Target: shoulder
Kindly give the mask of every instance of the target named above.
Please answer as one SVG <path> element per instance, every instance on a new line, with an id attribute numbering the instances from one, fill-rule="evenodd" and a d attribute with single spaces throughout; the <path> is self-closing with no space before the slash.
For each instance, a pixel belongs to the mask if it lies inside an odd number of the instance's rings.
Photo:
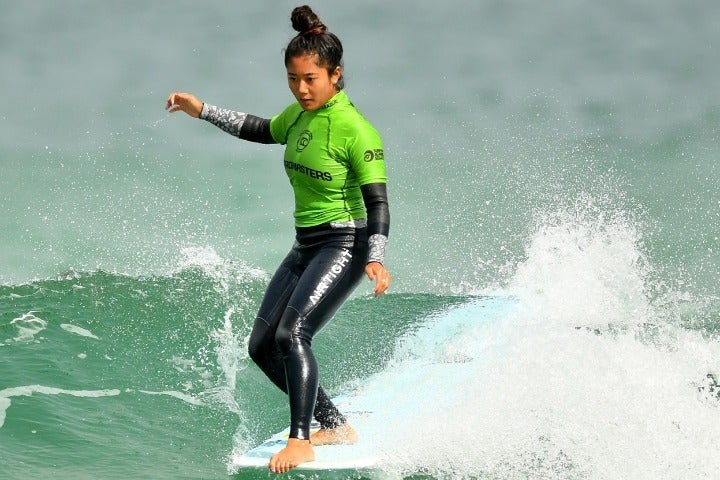
<path id="1" fill-rule="evenodd" d="M 302 107 L 296 102 L 287 107 L 279 114 L 273 117 L 270 121 L 270 127 L 272 136 L 278 143 L 285 144 L 286 140 L 287 132 L 291 126 L 295 123 L 303 112 Z"/>
<path id="2" fill-rule="evenodd" d="M 303 111 L 302 107 L 296 101 L 286 107 L 282 112 L 272 118 L 271 121 L 287 121 L 289 118 L 293 123 L 296 119 Z"/>
<path id="3" fill-rule="evenodd" d="M 339 133 L 346 137 L 350 138 L 367 137 L 380 137 L 378 132 L 368 119 L 348 100 L 332 109 L 330 115 L 334 132 Z"/>
<path id="4" fill-rule="evenodd" d="M 378 131 L 350 101 L 334 108 L 331 117 L 331 128 L 330 137 L 333 146 L 359 170 L 364 170 L 368 168 L 368 158 L 383 158 L 383 141 Z"/>

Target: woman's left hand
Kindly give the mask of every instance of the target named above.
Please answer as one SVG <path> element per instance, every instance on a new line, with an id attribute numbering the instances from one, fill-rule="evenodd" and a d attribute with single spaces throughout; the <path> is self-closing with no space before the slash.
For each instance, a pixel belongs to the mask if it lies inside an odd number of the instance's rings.
<path id="1" fill-rule="evenodd" d="M 381 295 L 389 288 L 391 281 L 391 275 L 380 262 L 371 262 L 366 265 L 365 270 L 369 279 L 376 282 L 374 292 L 375 298 Z"/>

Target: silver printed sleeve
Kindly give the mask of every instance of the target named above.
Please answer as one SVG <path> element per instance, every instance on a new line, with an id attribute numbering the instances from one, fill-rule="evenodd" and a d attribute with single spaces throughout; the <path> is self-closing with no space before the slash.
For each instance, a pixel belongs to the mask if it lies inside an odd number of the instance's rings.
<path id="1" fill-rule="evenodd" d="M 205 103 L 200 114 L 199 118 L 207 121 L 218 127 L 224 131 L 236 137 L 240 137 L 240 131 L 247 116 L 247 113 L 238 112 L 222 108 L 206 103 Z"/>
<path id="2" fill-rule="evenodd" d="M 388 237 L 384 235 L 380 234 L 373 234 L 368 238 L 369 248 L 368 263 L 373 262 L 384 263 L 385 249 L 388 241 Z"/>

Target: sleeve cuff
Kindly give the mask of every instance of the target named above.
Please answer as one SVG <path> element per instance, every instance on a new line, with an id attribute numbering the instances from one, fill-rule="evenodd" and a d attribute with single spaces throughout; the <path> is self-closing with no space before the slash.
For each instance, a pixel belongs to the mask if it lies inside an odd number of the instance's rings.
<path id="1" fill-rule="evenodd" d="M 384 235 L 380 234 L 374 234 L 369 237 L 368 241 L 369 245 L 369 253 L 367 263 L 373 262 L 384 263 L 385 249 L 388 241 L 388 237 Z"/>
<path id="2" fill-rule="evenodd" d="M 210 110 L 213 106 L 206 103 L 204 103 L 201 111 L 199 117 L 200 119 L 207 120 Z"/>

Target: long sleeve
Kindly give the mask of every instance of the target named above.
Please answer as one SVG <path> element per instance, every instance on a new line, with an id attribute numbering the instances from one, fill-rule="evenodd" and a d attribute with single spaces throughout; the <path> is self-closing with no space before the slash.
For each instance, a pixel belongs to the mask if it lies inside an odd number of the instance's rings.
<path id="1" fill-rule="evenodd" d="M 236 137 L 246 140 L 258 143 L 272 144 L 277 143 L 272 136 L 270 129 L 270 120 L 261 118 L 256 116 L 219 107 L 205 103 L 200 114 L 199 118 L 209 122 L 226 132 Z"/>
<path id="2" fill-rule="evenodd" d="M 377 262 L 382 264 L 384 260 L 385 249 L 388 239 L 390 224 L 390 216 L 386 185 L 383 183 L 372 183 L 370 184 L 362 185 L 361 189 L 367 213 L 368 231 L 368 239 L 370 250 L 368 262 Z"/>

